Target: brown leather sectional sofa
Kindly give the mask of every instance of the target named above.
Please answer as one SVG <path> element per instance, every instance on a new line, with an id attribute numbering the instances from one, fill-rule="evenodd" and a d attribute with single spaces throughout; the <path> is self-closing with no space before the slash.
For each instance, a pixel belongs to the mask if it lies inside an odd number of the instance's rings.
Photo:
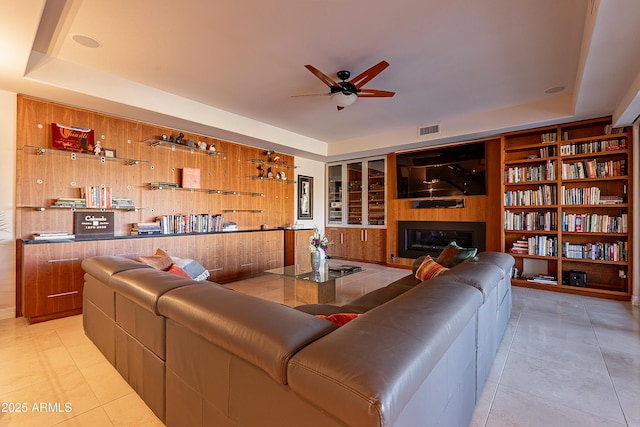
<path id="1" fill-rule="evenodd" d="M 103 256 L 85 259 L 84 331 L 160 419 L 170 426 L 393 426 L 468 425 L 511 313 L 510 275 L 514 260 L 508 254 L 485 252 L 472 261 L 455 267 L 445 274 L 423 283 L 409 275 L 344 307 L 302 307 L 298 310 L 227 289 L 210 282 L 197 282 L 156 270 L 126 258 Z M 315 310 L 362 312 L 355 320 L 341 327 L 305 312 Z"/>

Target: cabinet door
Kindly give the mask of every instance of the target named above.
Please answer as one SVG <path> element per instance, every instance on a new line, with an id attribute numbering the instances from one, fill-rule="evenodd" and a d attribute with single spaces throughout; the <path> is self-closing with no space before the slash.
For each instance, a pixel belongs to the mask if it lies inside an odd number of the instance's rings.
<path id="1" fill-rule="evenodd" d="M 81 268 L 81 262 L 83 258 L 95 255 L 95 242 L 72 243 L 61 242 L 55 243 L 23 245 L 22 285 L 23 299 L 23 315 L 35 322 L 56 317 L 57 313 L 69 312 L 75 310 L 82 310 L 82 295 L 84 280 L 84 274 Z"/>
<path id="2" fill-rule="evenodd" d="M 347 224 L 352 225 L 359 225 L 363 224 L 363 162 L 353 162 L 347 164 L 347 184 L 348 188 L 347 195 Z"/>
<path id="3" fill-rule="evenodd" d="M 325 229 L 325 234 L 327 238 L 331 243 L 327 251 L 327 255 L 332 257 L 343 258 L 347 256 L 347 240 L 344 231 L 348 229 L 334 227 Z"/>
<path id="4" fill-rule="evenodd" d="M 364 260 L 374 262 L 386 262 L 386 229 L 364 229 L 364 239 L 362 242 L 362 251 Z"/>
<path id="5" fill-rule="evenodd" d="M 368 182 L 367 191 L 367 225 L 380 226 L 385 224 L 386 211 L 385 208 L 386 204 L 385 195 L 385 159 L 378 159 L 376 160 L 368 160 L 367 165 Z"/>
<path id="6" fill-rule="evenodd" d="M 327 177 L 328 181 L 327 190 L 328 199 L 327 214 L 327 220 L 328 224 L 343 224 L 343 207 L 344 203 L 343 196 L 343 180 L 342 171 L 343 169 L 341 164 L 336 165 L 331 165 L 327 166 Z"/>

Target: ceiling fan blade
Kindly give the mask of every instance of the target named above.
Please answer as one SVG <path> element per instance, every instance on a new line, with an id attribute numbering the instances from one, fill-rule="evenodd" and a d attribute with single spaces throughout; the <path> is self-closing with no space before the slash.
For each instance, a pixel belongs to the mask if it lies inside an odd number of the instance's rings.
<path id="1" fill-rule="evenodd" d="M 383 60 L 379 63 L 368 69 L 362 73 L 350 80 L 350 82 L 356 86 L 359 89 L 364 85 L 375 77 L 386 68 L 389 66 L 389 63 Z"/>
<path id="2" fill-rule="evenodd" d="M 358 92 L 358 97 L 366 98 L 367 97 L 393 97 L 395 94 L 395 92 L 387 91 L 383 90 L 369 89 L 361 89 L 359 93 Z"/>
<path id="3" fill-rule="evenodd" d="M 305 67 L 321 80 L 328 86 L 331 88 L 337 87 L 338 88 L 342 88 L 339 84 L 316 68 L 311 65 L 305 65 Z"/>

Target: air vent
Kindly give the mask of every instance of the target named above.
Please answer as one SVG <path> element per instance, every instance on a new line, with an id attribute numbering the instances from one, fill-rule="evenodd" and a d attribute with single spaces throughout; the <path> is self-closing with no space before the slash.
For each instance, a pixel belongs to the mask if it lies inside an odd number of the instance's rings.
<path id="1" fill-rule="evenodd" d="M 439 125 L 435 125 L 419 127 L 418 130 L 418 137 L 423 136 L 431 134 L 438 133 L 439 131 Z"/>

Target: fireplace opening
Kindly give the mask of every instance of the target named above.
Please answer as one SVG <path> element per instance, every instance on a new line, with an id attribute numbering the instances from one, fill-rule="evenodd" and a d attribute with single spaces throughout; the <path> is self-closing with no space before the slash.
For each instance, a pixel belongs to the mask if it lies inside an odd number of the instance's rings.
<path id="1" fill-rule="evenodd" d="M 485 250 L 485 222 L 456 222 L 434 221 L 398 221 L 398 256 L 404 258 L 410 258 L 414 259 L 424 255 L 429 255 L 436 258 L 448 244 L 454 241 L 461 247 L 475 247 L 480 252 Z"/>

